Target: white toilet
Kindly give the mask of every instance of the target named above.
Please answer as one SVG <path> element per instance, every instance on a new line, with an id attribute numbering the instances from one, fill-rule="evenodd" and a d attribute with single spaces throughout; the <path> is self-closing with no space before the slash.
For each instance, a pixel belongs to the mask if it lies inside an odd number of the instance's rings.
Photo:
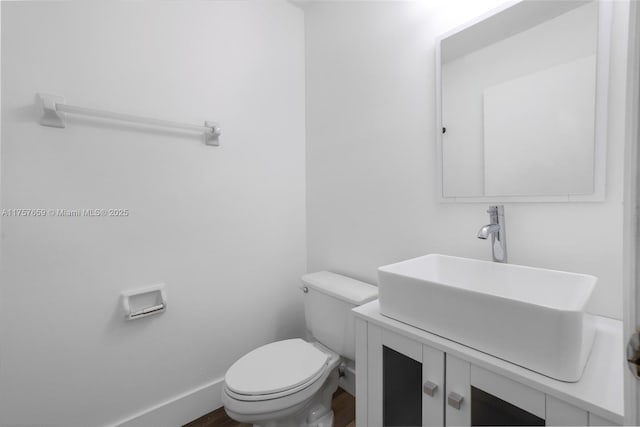
<path id="1" fill-rule="evenodd" d="M 350 309 L 377 298 L 377 287 L 334 273 L 323 271 L 302 276 L 306 325 L 313 342 L 297 339 L 290 339 L 267 344 L 248 353 L 233 364 L 226 373 L 222 401 L 228 415 L 238 421 L 266 427 L 304 427 L 308 426 L 329 427 L 333 426 L 333 412 L 331 408 L 331 399 L 338 386 L 338 366 L 347 363 L 352 367 L 355 356 L 354 316 Z"/>

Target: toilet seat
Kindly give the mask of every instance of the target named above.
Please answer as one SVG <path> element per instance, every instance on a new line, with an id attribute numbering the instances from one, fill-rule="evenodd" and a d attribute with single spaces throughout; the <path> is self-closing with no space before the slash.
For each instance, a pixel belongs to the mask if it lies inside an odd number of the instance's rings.
<path id="1" fill-rule="evenodd" d="M 291 339 L 271 343 L 258 348 L 247 354 L 237 361 L 230 367 L 225 376 L 225 391 L 231 397 L 238 400 L 250 401 L 274 399 L 290 395 L 310 386 L 325 374 L 332 354 L 323 351 L 316 345 L 307 342 L 301 339 Z"/>

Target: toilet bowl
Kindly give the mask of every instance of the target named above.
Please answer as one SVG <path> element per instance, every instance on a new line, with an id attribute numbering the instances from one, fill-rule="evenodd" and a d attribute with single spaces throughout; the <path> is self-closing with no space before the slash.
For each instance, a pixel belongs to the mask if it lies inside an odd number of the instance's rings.
<path id="1" fill-rule="evenodd" d="M 235 420 L 260 426 L 332 426 L 331 398 L 338 385 L 338 367 L 340 363 L 340 356 L 318 343 L 310 343 L 300 339 L 291 339 L 268 344 L 253 351 L 236 362 L 227 372 L 223 394 L 223 404 L 228 415 Z"/>
<path id="2" fill-rule="evenodd" d="M 338 386 L 338 366 L 355 358 L 354 318 L 352 308 L 377 298 L 377 287 L 330 272 L 317 272 L 302 277 L 307 328 L 314 340 L 306 341 L 299 338 L 279 341 L 262 346 L 248 353 L 239 359 L 227 370 L 222 396 L 222 402 L 228 415 L 238 421 L 262 427 L 329 427 L 333 425 L 332 397 Z"/>

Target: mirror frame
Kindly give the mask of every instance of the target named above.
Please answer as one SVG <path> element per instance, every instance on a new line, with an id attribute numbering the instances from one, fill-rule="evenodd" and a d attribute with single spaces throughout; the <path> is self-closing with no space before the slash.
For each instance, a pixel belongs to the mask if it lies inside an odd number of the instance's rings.
<path id="1" fill-rule="evenodd" d="M 473 26 L 513 7 L 517 7 L 527 0 L 520 0 L 516 2 L 509 2 L 443 34 L 436 39 L 435 52 L 436 135 L 436 182 L 439 201 L 443 203 L 468 203 L 551 202 L 601 202 L 605 200 L 606 190 L 607 145 L 608 133 L 608 89 L 609 83 L 613 5 L 608 1 L 592 0 L 598 2 L 598 20 L 596 58 L 596 72 L 594 156 L 594 193 L 586 195 L 578 195 L 568 194 L 564 195 L 534 196 L 453 196 L 445 197 L 443 182 L 442 94 L 441 77 L 441 46 L 444 39 Z"/>

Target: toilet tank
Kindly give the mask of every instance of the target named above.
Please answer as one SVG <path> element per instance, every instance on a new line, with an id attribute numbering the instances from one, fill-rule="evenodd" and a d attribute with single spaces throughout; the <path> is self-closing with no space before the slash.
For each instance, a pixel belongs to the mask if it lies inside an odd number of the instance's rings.
<path id="1" fill-rule="evenodd" d="M 306 326 L 314 339 L 347 359 L 355 360 L 355 317 L 351 310 L 355 307 L 376 299 L 378 295 L 378 288 L 370 284 L 337 274 L 325 271 L 303 275 L 302 280 L 304 291 L 304 303 Z"/>

